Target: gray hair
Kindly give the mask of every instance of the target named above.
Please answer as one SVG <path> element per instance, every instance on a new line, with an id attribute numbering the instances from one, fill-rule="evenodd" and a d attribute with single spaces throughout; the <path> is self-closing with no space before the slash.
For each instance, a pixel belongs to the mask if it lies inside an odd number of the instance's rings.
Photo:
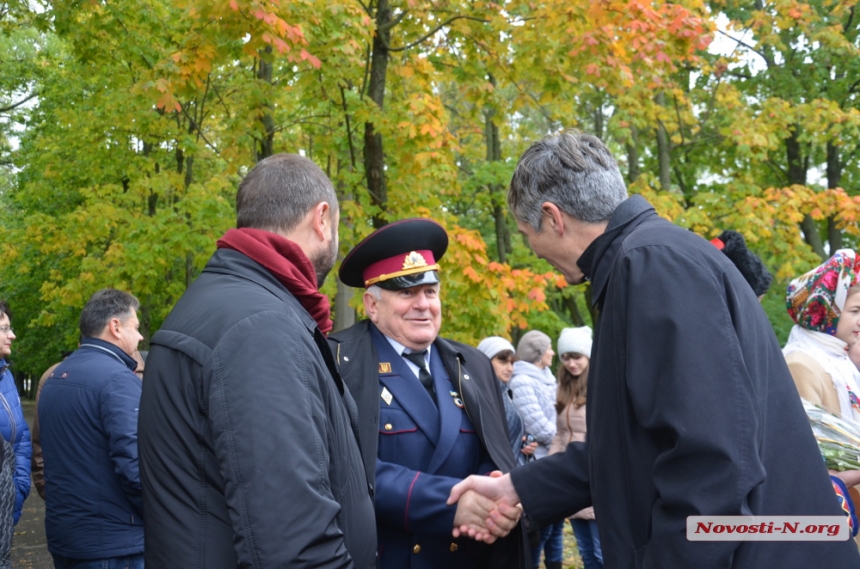
<path id="1" fill-rule="evenodd" d="M 328 203 L 333 215 L 339 208 L 336 194 L 331 182 L 324 172 L 312 161 L 299 155 L 281 153 L 266 158 L 258 163 L 245 177 L 239 185 L 236 201 L 237 215 L 237 228 L 247 227 L 269 231 L 287 233 L 291 232 L 314 206 L 323 201 Z"/>
<path id="2" fill-rule="evenodd" d="M 544 202 L 550 202 L 558 206 L 561 211 L 582 222 L 595 223 L 607 221 L 619 204 L 627 198 L 626 184 L 615 160 L 606 146 L 597 137 L 574 130 L 569 130 L 555 135 L 551 135 L 531 145 L 521 156 L 512 178 L 508 195 L 508 203 L 515 219 L 530 225 L 539 233 L 543 214 L 541 207 Z"/>
<path id="3" fill-rule="evenodd" d="M 138 299 L 129 293 L 110 288 L 106 288 L 98 291 L 92 295 L 86 304 L 81 314 L 80 321 L 80 329 L 81 337 L 95 337 L 99 336 L 112 318 L 118 318 L 125 323 L 132 310 L 136 310 L 140 307 Z"/>

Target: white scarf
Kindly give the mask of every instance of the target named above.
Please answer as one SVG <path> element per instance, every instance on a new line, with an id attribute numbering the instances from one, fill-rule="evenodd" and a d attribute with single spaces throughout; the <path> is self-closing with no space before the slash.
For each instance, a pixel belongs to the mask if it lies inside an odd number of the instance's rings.
<path id="1" fill-rule="evenodd" d="M 820 332 L 807 330 L 795 324 L 792 329 L 786 345 L 783 349 L 784 356 L 794 352 L 800 352 L 812 357 L 819 363 L 830 376 L 837 394 L 840 406 L 840 415 L 845 419 L 860 423 L 860 409 L 851 404 L 852 396 L 860 398 L 860 371 L 849 358 L 845 350 L 846 343 L 832 335 Z"/>

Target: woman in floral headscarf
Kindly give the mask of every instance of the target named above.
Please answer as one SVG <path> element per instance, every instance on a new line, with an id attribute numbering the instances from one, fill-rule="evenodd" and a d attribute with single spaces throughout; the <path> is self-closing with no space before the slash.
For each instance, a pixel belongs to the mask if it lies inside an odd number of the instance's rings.
<path id="1" fill-rule="evenodd" d="M 860 372 L 847 355 L 847 348 L 860 337 L 860 257 L 851 249 L 842 249 L 817 268 L 795 279 L 789 284 L 786 300 L 788 311 L 795 323 L 783 352 L 801 397 L 842 417 L 860 423 Z"/>

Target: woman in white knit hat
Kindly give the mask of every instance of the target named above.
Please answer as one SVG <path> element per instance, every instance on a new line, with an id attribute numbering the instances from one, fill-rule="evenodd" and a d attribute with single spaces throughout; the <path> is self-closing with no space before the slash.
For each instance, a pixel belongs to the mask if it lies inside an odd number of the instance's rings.
<path id="1" fill-rule="evenodd" d="M 556 434 L 550 447 L 549 454 L 564 451 L 568 444 L 574 441 L 585 442 L 586 436 L 586 402 L 588 375 L 592 344 L 592 331 L 589 326 L 562 329 L 557 346 L 562 364 L 559 368 L 557 398 L 555 407 L 558 413 Z M 570 520 L 583 564 L 584 569 L 603 569 L 603 557 L 593 507 L 589 507 L 576 513 Z"/>
<path id="2" fill-rule="evenodd" d="M 513 393 L 513 401 L 524 423 L 525 432 L 534 436 L 538 444 L 534 457 L 539 458 L 546 456 L 556 431 L 556 413 L 554 405 L 556 397 L 556 381 L 550 369 L 555 352 L 552 349 L 551 338 L 541 331 L 533 330 L 524 334 L 517 345 L 517 360 L 514 365 L 513 376 L 509 385 Z M 545 553 L 545 565 L 547 569 L 561 569 L 563 557 L 563 530 L 564 526 L 563 521 L 541 528 L 540 545 L 532 550 L 532 559 L 534 567 L 539 567 L 541 551 Z"/>

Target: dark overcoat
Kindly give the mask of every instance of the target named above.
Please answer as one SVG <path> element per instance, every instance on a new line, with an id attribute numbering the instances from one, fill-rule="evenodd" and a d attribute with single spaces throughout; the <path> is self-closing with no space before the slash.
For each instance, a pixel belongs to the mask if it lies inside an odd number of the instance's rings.
<path id="1" fill-rule="evenodd" d="M 599 309 L 589 374 L 587 455 L 581 443 L 572 443 L 567 450 L 516 470 L 511 477 L 527 511 L 542 524 L 565 517 L 592 503 L 599 526 L 605 565 L 612 568 L 779 569 L 817 567 L 860 568 L 860 556 L 854 542 L 752 541 L 709 542 L 687 540 L 686 518 L 695 515 L 746 515 L 779 516 L 841 515 L 828 475 L 770 323 L 750 287 L 731 262 L 708 241 L 659 217 L 644 199 L 632 196 L 615 211 L 604 234 L 589 246 L 577 263 L 592 283 L 594 301 Z"/>
<path id="2" fill-rule="evenodd" d="M 465 538 L 453 539 L 451 533 L 456 506 L 447 506 L 446 502 L 452 486 L 470 474 L 485 474 L 496 469 L 508 472 L 515 465 L 507 434 L 505 413 L 494 373 L 487 357 L 472 347 L 438 337 L 431 347 L 431 367 L 437 398 L 436 407 L 405 361 L 371 322 L 363 321 L 346 330 L 330 335 L 329 340 L 341 374 L 359 408 L 359 432 L 368 479 L 374 481 L 380 562 L 382 569 L 432 569 L 516 568 L 525 567 L 525 544 L 520 525 L 510 536 L 489 546 Z"/>
<path id="3" fill-rule="evenodd" d="M 376 567 L 376 537 L 372 499 L 357 442 L 355 404 L 338 376 L 327 343 L 310 315 L 271 273 L 242 253 L 221 248 L 212 256 L 200 277 L 189 287 L 151 341 L 140 406 L 139 437 L 144 510 L 146 514 L 145 562 L 148 569 L 186 568 L 209 569 L 313 567 L 336 569 Z"/>

